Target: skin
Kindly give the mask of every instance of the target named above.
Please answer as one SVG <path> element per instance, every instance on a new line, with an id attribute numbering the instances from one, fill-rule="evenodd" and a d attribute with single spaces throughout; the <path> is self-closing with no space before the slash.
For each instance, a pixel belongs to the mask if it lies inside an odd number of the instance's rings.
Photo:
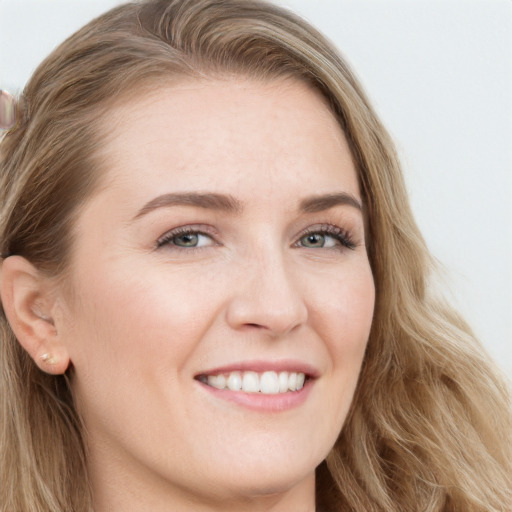
<path id="1" fill-rule="evenodd" d="M 52 300 L 53 352 L 74 366 L 73 387 L 86 428 L 95 512 L 137 511 L 312 511 L 315 507 L 315 468 L 326 457 L 341 430 L 354 393 L 372 320 L 375 290 L 365 245 L 363 211 L 352 204 L 340 204 L 314 212 L 299 211 L 301 201 L 316 195 L 345 193 L 362 203 L 357 177 L 346 139 L 322 98 L 303 84 L 293 81 L 261 83 L 239 79 L 226 81 L 187 82 L 162 89 L 112 109 L 102 128 L 109 135 L 103 156 L 105 171 L 99 190 L 87 202 L 77 221 L 69 276 Z M 215 397 L 195 377 L 206 370 L 231 363 L 256 360 L 277 362 L 291 359 L 311 365 L 317 373 L 305 402 L 282 412 L 253 410 Z M 189 205 L 166 206 L 144 211 L 144 206 L 164 193 L 203 192 L 229 195 L 240 204 L 236 212 Z M 176 228 L 187 227 L 205 233 L 198 238 L 199 247 L 179 247 L 176 236 L 159 247 L 157 242 Z M 353 244 L 348 248 L 331 233 L 321 235 L 326 225 L 336 227 Z M 306 231 L 319 234 L 312 245 Z M 41 352 L 49 348 L 42 343 L 37 352 L 41 366 Z"/>

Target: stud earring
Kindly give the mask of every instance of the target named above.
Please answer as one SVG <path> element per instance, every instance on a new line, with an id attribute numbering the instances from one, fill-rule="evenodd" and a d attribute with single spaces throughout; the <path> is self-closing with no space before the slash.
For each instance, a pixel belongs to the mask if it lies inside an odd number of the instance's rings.
<path id="1" fill-rule="evenodd" d="M 46 364 L 50 365 L 54 365 L 57 364 L 58 360 L 50 353 L 46 353 L 41 356 L 41 361 Z"/>

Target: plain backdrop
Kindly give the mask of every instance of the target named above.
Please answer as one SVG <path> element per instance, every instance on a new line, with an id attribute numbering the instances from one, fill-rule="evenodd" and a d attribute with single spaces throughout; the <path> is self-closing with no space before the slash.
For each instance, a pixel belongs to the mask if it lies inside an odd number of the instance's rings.
<path id="1" fill-rule="evenodd" d="M 414 212 L 430 249 L 443 266 L 445 292 L 463 313 L 489 352 L 508 375 L 512 378 L 512 0 L 280 0 L 281 4 L 291 8 L 309 20 L 330 38 L 353 66 L 375 107 L 396 142 L 401 158 Z M 0 0 L 0 88 L 16 93 L 20 90 L 37 65 L 58 43 L 96 15 L 121 2 L 117 0 Z"/>

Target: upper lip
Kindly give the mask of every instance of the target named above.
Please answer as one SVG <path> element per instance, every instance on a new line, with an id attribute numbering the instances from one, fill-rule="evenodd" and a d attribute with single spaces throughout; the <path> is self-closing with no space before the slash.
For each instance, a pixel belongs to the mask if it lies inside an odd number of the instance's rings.
<path id="1" fill-rule="evenodd" d="M 224 374 L 236 371 L 253 371 L 259 373 L 267 371 L 284 372 L 282 371 L 304 373 L 307 377 L 314 378 L 319 377 L 319 371 L 310 364 L 301 361 L 291 360 L 278 360 L 272 361 L 260 360 L 242 361 L 230 363 L 225 365 L 212 368 L 199 372 L 195 377 L 203 376 Z"/>

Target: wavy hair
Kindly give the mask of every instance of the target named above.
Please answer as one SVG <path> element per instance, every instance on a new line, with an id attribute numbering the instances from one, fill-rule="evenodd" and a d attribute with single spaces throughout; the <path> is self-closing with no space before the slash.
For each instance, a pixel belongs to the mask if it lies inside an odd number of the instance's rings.
<path id="1" fill-rule="evenodd" d="M 63 43 L 39 66 L 18 100 L 18 124 L 5 134 L 0 144 L 0 247 L 2 259 L 14 254 L 24 256 L 45 273 L 65 275 L 73 223 L 103 172 L 100 153 L 103 145 L 95 129 L 114 101 L 127 101 L 142 90 L 182 76 L 192 78 L 242 76 L 265 82 L 287 76 L 307 83 L 324 95 L 348 140 L 358 173 L 369 226 L 369 257 L 376 287 L 375 315 L 356 393 L 347 420 L 329 456 L 317 469 L 317 504 L 318 510 L 368 512 L 444 512 L 511 511 L 512 424 L 509 389 L 465 323 L 451 307 L 436 294 L 431 283 L 435 267 L 411 213 L 400 167 L 391 139 L 377 117 L 356 78 L 335 48 L 317 31 L 291 12 L 258 0 L 145 0 L 122 5 L 95 19 Z M 91 508 L 90 490 L 87 483 L 85 442 L 79 417 L 75 409 L 68 375 L 54 377 L 41 372 L 18 343 L 1 310 L 0 398 L 1 416 L 0 480 L 2 484 L 2 510 L 13 512 L 88 512 Z"/>

